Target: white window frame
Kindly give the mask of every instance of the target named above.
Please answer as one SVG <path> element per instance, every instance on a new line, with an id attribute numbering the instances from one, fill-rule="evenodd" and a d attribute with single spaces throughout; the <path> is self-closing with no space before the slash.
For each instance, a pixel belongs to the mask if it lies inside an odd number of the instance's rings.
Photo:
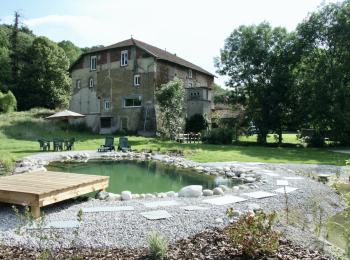
<path id="1" fill-rule="evenodd" d="M 97 66 L 97 57 L 95 54 L 94 56 L 90 56 L 90 70 L 92 71 L 96 70 Z M 93 60 L 95 60 L 95 62 L 94 65 L 95 65 L 93 68 Z"/>
<path id="2" fill-rule="evenodd" d="M 188 71 L 188 78 L 192 79 L 193 75 L 192 71 L 190 68 Z"/>
<path id="3" fill-rule="evenodd" d="M 77 80 L 76 81 L 76 88 L 79 89 L 81 88 L 81 80 L 79 79 Z"/>
<path id="4" fill-rule="evenodd" d="M 94 80 L 95 79 L 91 78 L 89 80 L 89 87 L 92 88 L 94 87 L 95 83 L 94 84 Z"/>
<path id="5" fill-rule="evenodd" d="M 123 100 L 123 107 L 126 108 L 137 108 L 142 106 L 142 96 L 137 96 L 139 97 L 134 96 L 136 97 L 125 97 Z M 137 106 L 126 106 L 126 100 L 129 99 L 139 99 L 141 102 L 141 104 Z"/>
<path id="6" fill-rule="evenodd" d="M 104 111 L 108 112 L 109 111 L 111 110 L 111 105 L 112 107 L 111 102 L 110 100 L 104 100 Z"/>
<path id="7" fill-rule="evenodd" d="M 121 54 L 120 65 L 123 67 L 128 65 L 128 50 L 124 50 L 120 52 L 122 53 Z"/>
<path id="8" fill-rule="evenodd" d="M 140 75 L 139 74 L 135 74 L 134 77 L 134 86 L 138 87 L 139 85 L 140 87 Z"/>
<path id="9" fill-rule="evenodd" d="M 193 83 L 191 82 L 189 82 L 188 85 L 189 88 L 192 88 L 193 87 Z"/>

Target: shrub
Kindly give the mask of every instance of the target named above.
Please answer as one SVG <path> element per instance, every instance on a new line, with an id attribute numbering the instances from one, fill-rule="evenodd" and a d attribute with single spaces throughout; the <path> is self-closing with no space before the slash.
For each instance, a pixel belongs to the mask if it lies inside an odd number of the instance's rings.
<path id="1" fill-rule="evenodd" d="M 267 214 L 262 211 L 258 211 L 257 213 L 244 215 L 236 222 L 232 224 L 228 227 L 228 235 L 232 246 L 236 247 L 241 248 L 243 254 L 251 258 L 256 258 L 262 255 L 269 255 L 274 253 L 278 249 L 279 243 L 279 234 L 272 230 L 272 225 L 278 215 L 274 212 L 270 214 Z M 228 210 L 228 216 L 231 211 L 233 210 Z"/>
<path id="2" fill-rule="evenodd" d="M 150 253 L 150 257 L 153 259 L 164 259 L 166 255 L 168 246 L 168 243 L 166 239 L 157 233 L 155 232 L 153 233 L 151 233 L 148 238 L 148 244 Z"/>
<path id="3" fill-rule="evenodd" d="M 215 128 L 208 131 L 203 132 L 202 135 L 202 141 L 206 143 L 213 144 L 230 144 L 232 143 L 233 135 L 233 130 L 225 128 Z"/>
<path id="4" fill-rule="evenodd" d="M 11 91 L 8 91 L 7 94 L 4 94 L 0 92 L 0 110 L 6 113 L 11 112 L 15 110 L 16 110 L 17 106 L 17 102 L 15 97 Z"/>
<path id="5" fill-rule="evenodd" d="M 205 119 L 203 115 L 199 114 L 195 114 L 190 118 L 186 120 L 186 131 L 187 133 L 190 132 L 198 133 L 207 128 L 208 126 L 207 120 Z"/>

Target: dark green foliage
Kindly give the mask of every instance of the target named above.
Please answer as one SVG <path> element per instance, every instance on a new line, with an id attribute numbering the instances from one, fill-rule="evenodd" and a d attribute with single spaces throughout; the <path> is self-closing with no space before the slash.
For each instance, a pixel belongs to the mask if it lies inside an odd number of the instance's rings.
<path id="1" fill-rule="evenodd" d="M 8 91 L 8 93 L 4 94 L 0 91 L 0 111 L 6 113 L 11 112 L 15 110 L 16 110 L 17 106 L 17 102 L 15 97 L 11 91 Z"/>
<path id="2" fill-rule="evenodd" d="M 186 120 L 186 132 L 188 133 L 192 132 L 194 133 L 198 133 L 207 128 L 208 126 L 207 120 L 205 119 L 203 115 L 199 114 L 194 114 L 190 119 Z"/>
<path id="3" fill-rule="evenodd" d="M 22 78 L 19 85 L 13 90 L 18 99 L 19 109 L 24 110 L 32 108 L 32 106 L 50 108 L 63 107 L 67 105 L 70 97 L 70 79 L 68 74 L 69 62 L 63 50 L 54 43 L 44 37 L 38 37 L 33 42 L 28 51 L 31 55 L 31 59 L 24 68 Z"/>
<path id="4" fill-rule="evenodd" d="M 233 246 L 237 248 L 241 248 L 243 254 L 250 258 L 256 259 L 260 259 L 260 256 L 266 255 L 270 255 L 276 252 L 278 248 L 279 244 L 279 234 L 272 230 L 272 226 L 277 216 L 275 212 L 269 214 L 259 211 L 260 212 L 250 214 L 250 213 L 243 216 L 236 222 L 232 224 L 228 227 L 228 235 Z M 232 217 L 233 209 L 228 209 L 227 213 L 228 217 Z"/>
<path id="5" fill-rule="evenodd" d="M 202 134 L 202 140 L 204 143 L 213 144 L 231 144 L 233 139 L 233 130 L 228 128 L 213 128 L 213 129 L 206 131 L 205 130 Z"/>

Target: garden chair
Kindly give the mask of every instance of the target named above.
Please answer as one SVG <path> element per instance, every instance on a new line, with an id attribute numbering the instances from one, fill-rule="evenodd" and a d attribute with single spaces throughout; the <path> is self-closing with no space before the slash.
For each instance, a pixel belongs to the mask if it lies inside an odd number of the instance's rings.
<path id="1" fill-rule="evenodd" d="M 131 149 L 131 147 L 128 142 L 128 138 L 126 137 L 120 137 L 119 140 L 118 150 L 127 151 Z"/>
<path id="2" fill-rule="evenodd" d="M 99 147 L 98 152 L 104 152 L 111 151 L 115 151 L 114 141 L 114 137 L 112 136 L 107 136 L 105 139 L 105 144 L 100 146 L 100 149 Z"/>
<path id="3" fill-rule="evenodd" d="M 54 151 L 62 151 L 63 149 L 63 140 L 60 138 L 54 138 L 53 141 L 53 147 Z"/>
<path id="4" fill-rule="evenodd" d="M 39 145 L 40 145 L 40 149 L 43 151 L 49 151 L 50 149 L 50 142 L 43 139 L 38 139 Z"/>
<path id="5" fill-rule="evenodd" d="M 65 140 L 65 147 L 67 151 L 73 150 L 72 149 L 74 145 L 75 139 L 76 138 L 70 138 L 67 140 Z"/>

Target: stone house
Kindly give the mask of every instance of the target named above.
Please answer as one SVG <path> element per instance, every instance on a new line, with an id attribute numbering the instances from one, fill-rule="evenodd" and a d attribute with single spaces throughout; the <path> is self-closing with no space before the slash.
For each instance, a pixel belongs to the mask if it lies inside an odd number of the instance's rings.
<path id="1" fill-rule="evenodd" d="M 72 64 L 70 71 L 72 82 L 72 96 L 70 104 L 70 110 L 86 115 L 85 122 L 93 131 L 101 133 L 110 133 L 121 130 L 147 135 L 155 134 L 157 127 L 157 105 L 155 93 L 160 86 L 176 77 L 182 80 L 186 89 L 186 116 L 190 117 L 197 113 L 205 115 L 211 121 L 212 97 L 212 86 L 214 79 L 214 75 L 198 66 L 191 63 L 171 53 L 132 38 L 115 44 L 90 51 L 81 55 L 76 62 Z"/>

